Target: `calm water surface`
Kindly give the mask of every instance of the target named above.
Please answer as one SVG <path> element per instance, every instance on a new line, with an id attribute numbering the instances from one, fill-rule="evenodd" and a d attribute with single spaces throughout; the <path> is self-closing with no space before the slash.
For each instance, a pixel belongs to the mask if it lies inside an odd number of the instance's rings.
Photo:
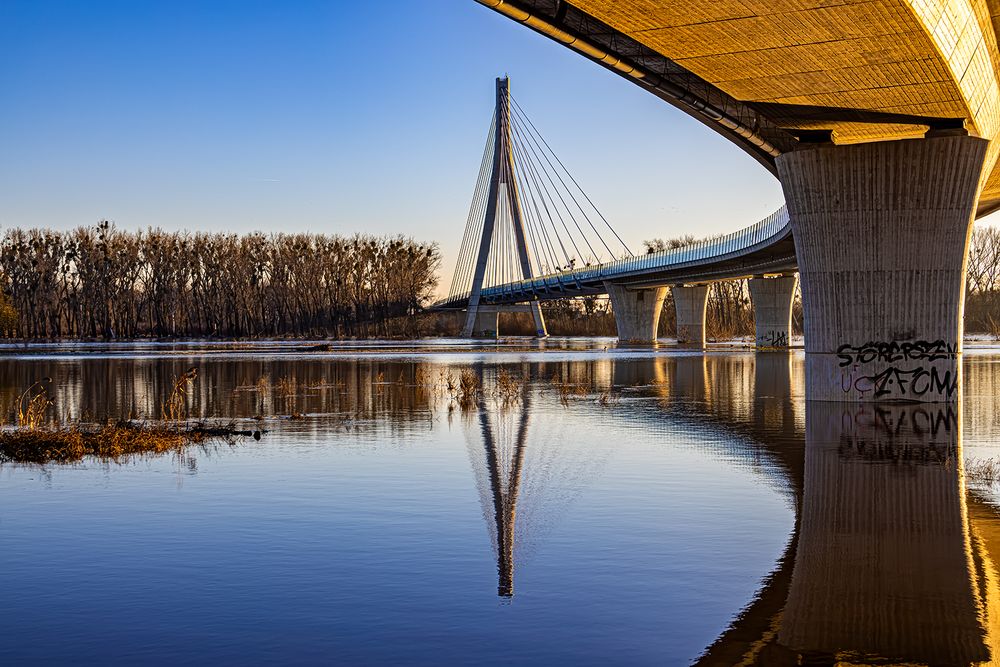
<path id="1" fill-rule="evenodd" d="M 612 341 L 549 340 L 485 346 L 456 341 L 358 343 L 317 350 L 308 344 L 67 345 L 0 348 L 0 406 L 40 377 L 52 377 L 53 419 L 156 418 L 175 377 L 194 365 L 200 374 L 188 398 L 188 415 L 268 430 L 262 439 L 190 449 L 180 455 L 47 466 L 0 465 L 0 663 L 201 664 L 811 664 L 854 663 L 986 664 L 1000 655 L 1000 486 L 965 473 L 977 461 L 998 456 L 1000 349 L 969 349 L 960 407 L 861 408 L 805 402 L 802 352 L 757 354 L 736 347 L 700 353 L 615 348 Z M 464 402 L 455 388 L 463 373 L 483 385 L 482 395 Z"/>

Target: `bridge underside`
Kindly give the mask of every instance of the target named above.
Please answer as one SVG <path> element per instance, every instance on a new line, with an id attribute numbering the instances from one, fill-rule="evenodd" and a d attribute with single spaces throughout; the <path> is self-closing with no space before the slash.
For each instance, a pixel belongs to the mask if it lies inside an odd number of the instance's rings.
<path id="1" fill-rule="evenodd" d="M 994 26 L 1000 3 L 968 0 L 938 1 L 875 0 L 857 3 L 804 2 L 791 4 L 777 0 L 749 0 L 697 3 L 681 0 L 575 0 L 572 4 L 556 0 L 477 0 L 491 8 L 576 51 L 660 97 L 734 142 L 777 176 L 776 157 L 797 149 L 801 140 L 830 139 L 839 144 L 922 137 L 929 128 L 953 127 L 964 123 L 972 135 L 993 140 L 1000 126 L 1000 58 Z M 991 147 L 983 174 L 976 216 L 981 216 L 1000 208 L 1000 173 L 994 167 L 998 149 Z"/>
<path id="2" fill-rule="evenodd" d="M 966 252 L 972 219 L 1000 208 L 1000 174 L 996 169 L 1000 120 L 1000 54 L 992 18 L 1000 9 L 983 0 L 872 0 L 861 2 L 735 0 L 707 3 L 666 0 L 478 0 L 497 11 L 573 49 L 667 101 L 733 141 L 779 177 L 786 199 L 802 288 L 807 364 L 807 395 L 814 399 L 845 401 L 954 401 L 959 383 Z M 695 275 L 659 275 L 623 276 L 614 282 L 633 289 L 725 277 L 741 273 L 723 264 L 734 259 L 752 274 L 789 268 L 777 266 L 750 268 L 751 252 L 735 257 L 718 256 L 696 267 Z M 499 290 L 498 300 L 555 298 L 604 291 L 595 281 L 583 281 L 550 293 L 544 288 Z"/>

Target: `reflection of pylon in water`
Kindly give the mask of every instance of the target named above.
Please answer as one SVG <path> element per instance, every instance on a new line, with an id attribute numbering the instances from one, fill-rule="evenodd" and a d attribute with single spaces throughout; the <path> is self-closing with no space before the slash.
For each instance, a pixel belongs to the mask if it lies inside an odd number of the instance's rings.
<path id="1" fill-rule="evenodd" d="M 486 400 L 479 405 L 476 417 L 465 422 L 467 444 L 477 483 L 484 519 L 488 527 L 497 564 L 499 597 L 509 599 L 513 596 L 515 567 L 532 554 L 543 535 L 554 527 L 558 519 L 587 484 L 594 480 L 611 450 L 605 439 L 597 443 L 579 443 L 569 436 L 568 430 L 579 425 L 580 415 L 570 416 L 561 405 L 558 412 L 547 413 L 544 421 L 530 422 L 533 400 L 526 382 L 517 400 Z"/>
<path id="2" fill-rule="evenodd" d="M 495 439 L 489 411 L 480 408 L 479 418 L 486 454 L 486 463 L 489 473 L 494 517 L 499 578 L 497 595 L 512 598 L 513 590 L 515 527 L 518 495 L 524 459 L 529 413 L 528 394 L 525 390 L 520 410 L 512 454 L 507 456 L 508 448 Z"/>

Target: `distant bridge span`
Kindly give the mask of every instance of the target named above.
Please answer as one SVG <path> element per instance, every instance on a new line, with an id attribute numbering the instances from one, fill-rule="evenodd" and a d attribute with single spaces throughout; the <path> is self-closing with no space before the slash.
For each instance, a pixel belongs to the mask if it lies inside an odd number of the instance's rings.
<path id="1" fill-rule="evenodd" d="M 609 293 L 606 284 L 610 282 L 626 285 L 632 289 L 643 289 L 687 283 L 748 277 L 759 274 L 792 273 L 798 270 L 787 210 L 783 207 L 767 218 L 749 227 L 725 236 L 695 243 L 683 247 L 626 258 L 606 263 L 484 288 L 481 292 L 481 302 L 490 305 L 504 305 L 536 300 L 548 300 Z M 469 293 L 463 293 L 439 302 L 438 307 L 464 309 L 468 307 Z"/>

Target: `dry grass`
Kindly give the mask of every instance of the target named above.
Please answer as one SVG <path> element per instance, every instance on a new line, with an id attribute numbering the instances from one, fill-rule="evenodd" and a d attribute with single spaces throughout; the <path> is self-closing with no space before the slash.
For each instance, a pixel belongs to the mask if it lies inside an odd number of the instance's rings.
<path id="1" fill-rule="evenodd" d="M 63 462 L 77 461 L 86 456 L 93 456 L 107 460 L 118 460 L 131 455 L 148 453 L 157 454 L 179 450 L 188 445 L 203 442 L 207 437 L 204 432 L 196 429 L 179 430 L 162 426 L 138 425 L 126 423 L 119 423 L 100 426 L 90 430 L 78 426 L 54 429 L 23 429 L 0 431 L 0 461 L 32 463 Z"/>
<path id="2" fill-rule="evenodd" d="M 51 378 L 46 377 L 29 386 L 26 390 L 19 395 L 15 405 L 18 426 L 23 429 L 33 430 L 39 428 L 44 420 L 44 414 L 52 402 L 48 397 L 46 388 L 51 382 Z"/>
<path id="3" fill-rule="evenodd" d="M 459 379 L 458 396 L 459 402 L 464 404 L 473 402 L 479 398 L 482 389 L 480 380 L 477 374 L 470 369 L 464 369 L 461 374 Z"/>
<path id="4" fill-rule="evenodd" d="M 513 403 L 519 401 L 525 384 L 526 384 L 526 378 L 514 374 L 502 368 L 496 375 L 495 384 L 495 397 L 506 403 Z"/>
<path id="5" fill-rule="evenodd" d="M 471 369 L 463 369 L 457 379 L 452 374 L 442 375 L 443 385 L 449 397 L 463 407 L 469 407 L 477 403 L 482 393 L 482 387 L 477 373 Z"/>
<path id="6" fill-rule="evenodd" d="M 281 378 L 275 383 L 274 388 L 277 395 L 285 398 L 289 398 L 297 394 L 298 390 L 298 380 L 294 377 L 286 376 Z"/>
<path id="7" fill-rule="evenodd" d="M 563 405 L 568 405 L 570 398 L 587 397 L 591 392 L 589 384 L 582 381 L 570 381 L 564 382 L 554 373 L 550 379 L 550 384 L 559 391 L 560 400 Z"/>
<path id="8" fill-rule="evenodd" d="M 165 403 L 161 406 L 162 416 L 165 421 L 172 422 L 177 422 L 186 417 L 186 401 L 188 389 L 193 383 L 197 376 L 197 369 L 192 367 L 176 379 L 170 395 Z"/>
<path id="9" fill-rule="evenodd" d="M 964 468 L 967 479 L 974 482 L 987 484 L 991 484 L 1000 480 L 1000 459 L 996 458 L 976 459 L 974 458 L 965 460 Z"/>
<path id="10" fill-rule="evenodd" d="M 604 406 L 616 404 L 620 401 L 620 394 L 609 389 L 601 393 L 597 400 L 598 404 Z"/>

